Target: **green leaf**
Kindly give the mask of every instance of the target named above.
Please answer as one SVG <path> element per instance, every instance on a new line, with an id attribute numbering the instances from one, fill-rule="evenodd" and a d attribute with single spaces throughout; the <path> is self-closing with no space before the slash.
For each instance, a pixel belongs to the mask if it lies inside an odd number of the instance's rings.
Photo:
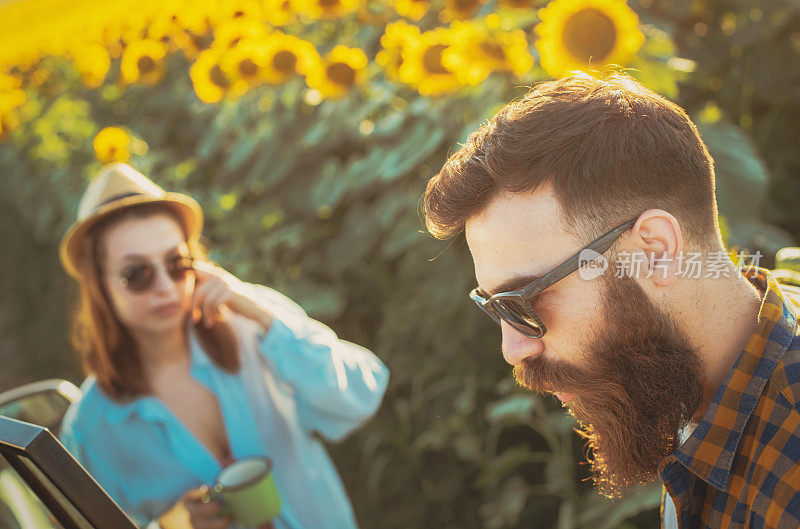
<path id="1" fill-rule="evenodd" d="M 575 526 L 576 513 L 575 512 L 575 504 L 571 499 L 567 498 L 560 505 L 557 524 L 557 529 L 573 529 Z"/>
<path id="2" fill-rule="evenodd" d="M 489 421 L 494 423 L 515 424 L 526 423 L 530 418 L 533 412 L 539 404 L 534 396 L 516 395 L 489 405 L 487 408 L 487 417 Z"/>
<path id="3" fill-rule="evenodd" d="M 230 156 L 224 161 L 224 168 L 228 171 L 234 171 L 240 168 L 243 163 L 249 159 L 260 144 L 262 140 L 261 136 L 255 134 L 251 135 L 245 134 L 240 140 L 236 142 L 234 149 Z"/>
<path id="4" fill-rule="evenodd" d="M 507 481 L 499 492 L 493 499 L 481 506 L 479 511 L 484 522 L 483 527 L 490 529 L 500 529 L 506 527 L 512 527 L 517 525 L 521 513 L 529 496 L 528 487 L 526 483 L 518 476 Z"/>
<path id="5" fill-rule="evenodd" d="M 341 165 L 336 159 L 328 159 L 322 166 L 314 179 L 315 183 L 311 189 L 311 193 L 310 197 L 312 206 L 315 211 L 324 206 L 333 209 L 339 202 L 342 198 L 348 186 L 347 179 L 343 178 L 341 174 Z"/>

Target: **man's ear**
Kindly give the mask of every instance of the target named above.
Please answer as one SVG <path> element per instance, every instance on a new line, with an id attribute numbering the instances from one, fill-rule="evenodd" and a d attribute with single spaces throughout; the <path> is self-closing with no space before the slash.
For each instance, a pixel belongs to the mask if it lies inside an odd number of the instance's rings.
<path id="1" fill-rule="evenodd" d="M 676 280 L 678 272 L 678 258 L 684 250 L 684 242 L 680 226 L 676 218 L 668 212 L 660 209 L 651 209 L 642 213 L 631 230 L 633 245 L 640 251 L 644 252 L 648 263 L 648 270 L 645 278 L 651 280 L 656 286 L 669 286 Z"/>

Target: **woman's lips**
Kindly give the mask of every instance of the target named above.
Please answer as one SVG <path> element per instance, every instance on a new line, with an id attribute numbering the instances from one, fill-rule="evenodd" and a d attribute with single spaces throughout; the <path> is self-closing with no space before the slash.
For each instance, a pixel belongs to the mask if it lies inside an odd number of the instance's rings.
<path id="1" fill-rule="evenodd" d="M 178 311 L 180 307 L 180 303 L 170 303 L 172 304 L 163 305 L 154 309 L 153 312 L 158 315 L 163 316 L 168 316 L 173 314 Z"/>
<path id="2" fill-rule="evenodd" d="M 562 403 L 567 403 L 571 401 L 577 397 L 577 394 L 573 393 L 568 393 L 556 392 L 555 395 L 558 399 L 562 401 Z"/>

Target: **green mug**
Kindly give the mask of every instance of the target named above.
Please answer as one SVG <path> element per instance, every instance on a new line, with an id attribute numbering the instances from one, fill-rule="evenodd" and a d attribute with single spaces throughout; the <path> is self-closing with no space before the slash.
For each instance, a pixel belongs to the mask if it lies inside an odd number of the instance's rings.
<path id="1" fill-rule="evenodd" d="M 270 458 L 262 456 L 253 456 L 240 459 L 221 470 L 217 476 L 209 492 L 201 499 L 206 504 L 213 499 L 221 502 L 224 507 L 223 514 L 229 516 L 240 525 L 246 527 L 256 527 L 272 521 L 277 517 L 281 509 L 281 500 L 272 474 L 273 464 Z"/>

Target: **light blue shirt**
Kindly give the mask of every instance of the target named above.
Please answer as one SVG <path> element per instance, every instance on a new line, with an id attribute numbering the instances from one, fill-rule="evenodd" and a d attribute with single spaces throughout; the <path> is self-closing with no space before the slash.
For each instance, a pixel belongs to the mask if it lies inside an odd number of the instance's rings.
<path id="1" fill-rule="evenodd" d="M 286 297 L 267 287 L 252 285 L 275 316 L 267 333 L 258 323 L 235 314 L 228 320 L 240 338 L 242 367 L 235 375 L 220 369 L 207 357 L 189 324 L 187 330 L 190 340 L 192 377 L 208 388 L 217 398 L 233 456 L 267 455 L 274 461 L 274 476 L 282 501 L 281 515 L 275 522 L 276 529 L 356 529 L 356 520 L 339 476 L 323 446 L 312 431 L 334 442 L 342 439 L 377 411 L 388 383 L 388 369 L 369 350 L 337 338 L 328 327 L 308 317 L 300 307 Z M 154 520 L 190 489 L 211 484 L 221 468 L 219 462 L 158 397 L 146 396 L 118 404 L 104 395 L 91 375 L 82 384 L 83 397 L 69 408 L 62 426 L 61 441 L 140 527 L 156 527 Z"/>

